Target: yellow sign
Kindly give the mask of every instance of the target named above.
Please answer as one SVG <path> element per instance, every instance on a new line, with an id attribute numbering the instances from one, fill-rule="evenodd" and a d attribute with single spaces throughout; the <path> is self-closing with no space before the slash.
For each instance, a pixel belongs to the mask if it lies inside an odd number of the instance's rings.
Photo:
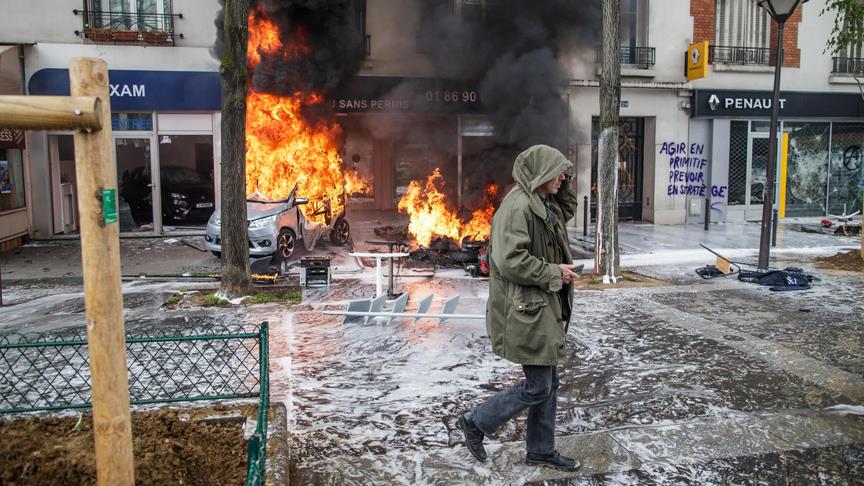
<path id="1" fill-rule="evenodd" d="M 706 41 L 691 44 L 688 46 L 687 57 L 687 79 L 692 80 L 704 78 L 708 76 L 708 42 Z"/>

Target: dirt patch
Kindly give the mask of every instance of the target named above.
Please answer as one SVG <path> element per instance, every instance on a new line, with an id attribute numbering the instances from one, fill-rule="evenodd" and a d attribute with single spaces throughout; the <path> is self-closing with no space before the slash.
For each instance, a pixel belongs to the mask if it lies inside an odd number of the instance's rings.
<path id="1" fill-rule="evenodd" d="M 859 272 L 864 272 L 864 259 L 862 259 L 861 250 L 852 250 L 847 252 L 840 252 L 834 255 L 826 257 L 817 257 L 815 260 L 818 267 Z"/>
<path id="2" fill-rule="evenodd" d="M 211 407 L 179 410 L 175 409 L 132 413 L 133 449 L 136 485 L 191 484 L 241 484 L 245 482 L 247 456 L 244 426 L 247 417 L 254 417 L 257 412 L 256 405 L 232 407 L 218 405 Z M 96 484 L 96 475 L 92 415 L 64 417 L 47 416 L 0 420 L 0 484 L 37 484 L 41 485 Z"/>
<path id="3" fill-rule="evenodd" d="M 622 279 L 618 279 L 617 283 L 603 284 L 602 278 L 589 275 L 584 276 L 578 279 L 574 283 L 574 288 L 581 290 L 602 290 L 612 288 L 658 287 L 674 285 L 672 283 L 662 280 L 650 277 L 631 271 L 622 271 Z"/>
<path id="4" fill-rule="evenodd" d="M 199 307 L 224 307 L 231 308 L 248 305 L 277 302 L 289 305 L 294 305 L 300 303 L 302 294 L 300 287 L 294 286 L 267 285 L 253 287 L 248 297 L 241 304 L 234 304 L 215 295 L 216 291 L 212 289 L 200 289 L 174 293 L 165 300 L 162 306 L 168 309 L 181 309 Z"/>

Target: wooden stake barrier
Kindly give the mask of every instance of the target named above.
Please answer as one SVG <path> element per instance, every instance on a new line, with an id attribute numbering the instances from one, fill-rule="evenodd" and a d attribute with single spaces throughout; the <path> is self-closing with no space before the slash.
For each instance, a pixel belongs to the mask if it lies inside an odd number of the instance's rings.
<path id="1" fill-rule="evenodd" d="M 101 109 L 101 100 L 96 96 L 80 97 L 25 96 L 0 96 L 0 111 L 3 115 L 1 124 L 6 128 L 46 130 L 60 130 L 79 129 L 100 130 L 102 125 L 98 115 Z"/>
<path id="2" fill-rule="evenodd" d="M 72 61 L 70 68 L 70 90 L 73 97 L 0 97 L 0 127 L 39 129 L 71 128 L 80 130 L 74 134 L 75 160 L 77 181 L 89 358 L 91 376 L 97 483 L 102 486 L 133 486 L 134 480 L 131 429 L 119 248 L 116 171 L 111 130 L 107 64 L 102 59 L 80 58 Z"/>

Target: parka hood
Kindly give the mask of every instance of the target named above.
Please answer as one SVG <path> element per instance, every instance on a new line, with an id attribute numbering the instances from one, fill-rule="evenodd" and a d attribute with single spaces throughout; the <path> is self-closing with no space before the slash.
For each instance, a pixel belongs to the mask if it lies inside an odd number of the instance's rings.
<path id="1" fill-rule="evenodd" d="M 517 158 L 513 166 L 512 175 L 517 184 L 527 193 L 532 194 L 539 186 L 570 169 L 573 165 L 559 150 L 546 145 L 534 145 L 521 153 Z"/>
<path id="2" fill-rule="evenodd" d="M 517 157 L 512 170 L 512 176 L 520 188 L 525 192 L 529 199 L 529 208 L 539 217 L 545 219 L 547 214 L 539 195 L 535 191 L 539 186 L 570 169 L 573 165 L 559 150 L 546 145 L 534 145 L 524 151 Z"/>

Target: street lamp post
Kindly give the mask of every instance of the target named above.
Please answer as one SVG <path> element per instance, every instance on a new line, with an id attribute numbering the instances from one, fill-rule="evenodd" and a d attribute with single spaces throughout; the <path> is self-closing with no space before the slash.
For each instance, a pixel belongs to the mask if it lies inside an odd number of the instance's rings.
<path id="1" fill-rule="evenodd" d="M 771 224 L 774 195 L 774 187 L 776 175 L 777 151 L 778 138 L 777 134 L 779 110 L 779 96 L 781 72 L 783 61 L 783 31 L 786 20 L 793 14 L 799 3 L 804 3 L 809 0 L 759 0 L 758 5 L 767 10 L 769 14 L 777 23 L 778 31 L 775 65 L 774 83 L 772 97 L 769 136 L 769 150 L 768 165 L 766 169 L 766 180 L 763 199 L 763 204 L 758 262 L 758 269 L 768 269 L 771 238 Z"/>

